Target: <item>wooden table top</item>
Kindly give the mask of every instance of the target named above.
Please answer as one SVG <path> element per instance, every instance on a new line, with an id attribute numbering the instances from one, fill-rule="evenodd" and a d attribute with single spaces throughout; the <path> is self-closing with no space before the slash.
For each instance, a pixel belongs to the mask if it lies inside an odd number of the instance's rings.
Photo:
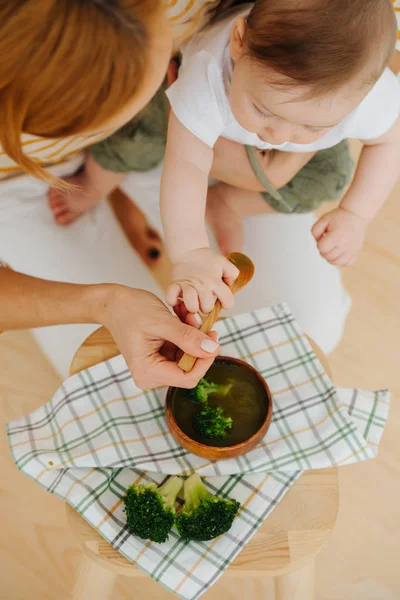
<path id="1" fill-rule="evenodd" d="M 283 499 L 228 569 L 229 574 L 242 576 L 261 574 L 274 576 L 283 574 L 299 568 L 315 556 L 329 537 L 336 521 L 338 510 L 338 480 L 336 467 L 309 471 L 303 474 L 287 493 Z M 67 504 L 67 518 L 72 531 L 85 554 L 97 563 L 120 574 L 142 576 L 143 572 L 135 567 L 107 542 L 77 513 Z M 100 362 L 111 358 L 119 353 L 115 343 L 110 334 L 105 328 L 99 328 L 80 347 L 71 364 L 71 375 Z M 331 376 L 331 371 L 326 357 L 313 341 L 309 340 L 327 373 Z"/>

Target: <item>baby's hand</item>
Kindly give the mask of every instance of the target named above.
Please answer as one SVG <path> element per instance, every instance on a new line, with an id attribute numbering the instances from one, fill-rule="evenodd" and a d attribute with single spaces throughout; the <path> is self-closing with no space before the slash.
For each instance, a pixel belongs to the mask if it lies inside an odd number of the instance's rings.
<path id="1" fill-rule="evenodd" d="M 238 269 L 224 257 L 207 248 L 201 248 L 185 252 L 180 262 L 173 265 L 172 274 L 172 281 L 167 289 L 166 296 L 167 302 L 172 306 L 177 305 L 181 297 L 187 309 L 190 313 L 196 313 L 200 310 L 204 313 L 209 313 L 213 308 L 217 297 L 225 309 L 231 308 L 233 304 L 233 295 L 228 286 L 232 285 L 239 273 Z"/>
<path id="2" fill-rule="evenodd" d="M 358 251 L 362 248 L 364 242 L 368 221 L 362 217 L 342 207 L 339 207 L 322 216 L 312 228 L 312 233 L 316 240 L 318 248 L 322 256 L 329 262 L 335 265 L 342 266 L 349 266 L 355 263 Z"/>

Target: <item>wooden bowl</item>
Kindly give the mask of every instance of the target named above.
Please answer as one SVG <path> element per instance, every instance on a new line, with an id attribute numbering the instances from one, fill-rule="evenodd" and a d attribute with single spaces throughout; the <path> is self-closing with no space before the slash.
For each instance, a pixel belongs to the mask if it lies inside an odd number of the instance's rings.
<path id="1" fill-rule="evenodd" d="M 247 453 L 256 447 L 262 440 L 265 436 L 270 424 L 272 416 L 272 399 L 270 390 L 265 380 L 259 372 L 247 363 L 238 359 L 229 357 L 219 357 L 214 361 L 214 365 L 223 364 L 223 365 L 232 364 L 238 366 L 246 372 L 250 372 L 253 378 L 255 377 L 261 385 L 262 393 L 259 398 L 260 402 L 267 404 L 264 420 L 258 430 L 243 442 L 234 445 L 226 446 L 215 446 L 202 443 L 191 438 L 183 431 L 177 423 L 173 411 L 173 399 L 176 392 L 176 388 L 170 387 L 167 392 L 165 410 L 167 423 L 171 433 L 177 442 L 184 448 L 190 452 L 201 457 L 212 460 L 221 460 L 238 457 Z"/>

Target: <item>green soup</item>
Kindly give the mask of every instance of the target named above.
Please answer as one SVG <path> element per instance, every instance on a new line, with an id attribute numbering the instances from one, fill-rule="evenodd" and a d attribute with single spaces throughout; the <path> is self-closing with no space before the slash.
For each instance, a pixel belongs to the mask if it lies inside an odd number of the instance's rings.
<path id="1" fill-rule="evenodd" d="M 201 405 L 191 402 L 188 396 L 188 390 L 177 388 L 173 394 L 171 408 L 177 424 L 184 433 L 192 439 L 206 445 L 222 447 L 232 446 L 246 441 L 258 431 L 266 418 L 269 400 L 264 387 L 253 372 L 233 363 L 222 361 L 217 359 L 208 372 L 206 376 L 208 380 L 217 383 L 232 383 L 232 388 L 225 397 L 214 394 L 210 395 L 208 401 L 209 406 L 223 406 L 225 414 L 233 419 L 233 425 L 226 438 L 222 440 L 210 440 L 202 437 L 193 427 L 193 419 Z"/>

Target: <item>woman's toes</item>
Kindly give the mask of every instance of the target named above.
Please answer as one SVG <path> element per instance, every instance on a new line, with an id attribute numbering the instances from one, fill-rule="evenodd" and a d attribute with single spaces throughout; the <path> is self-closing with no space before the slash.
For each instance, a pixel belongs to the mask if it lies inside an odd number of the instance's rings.
<path id="1" fill-rule="evenodd" d="M 66 225 L 72 223 L 77 217 L 77 215 L 75 215 L 69 212 L 65 212 L 56 216 L 56 220 L 59 225 Z"/>
<path id="2" fill-rule="evenodd" d="M 64 201 L 58 197 L 54 198 L 49 198 L 49 204 L 51 208 L 55 208 L 64 205 Z"/>
<path id="3" fill-rule="evenodd" d="M 56 217 L 57 216 L 68 212 L 68 208 L 66 206 L 62 205 L 57 205 L 59 206 L 52 207 L 52 211 Z"/>

